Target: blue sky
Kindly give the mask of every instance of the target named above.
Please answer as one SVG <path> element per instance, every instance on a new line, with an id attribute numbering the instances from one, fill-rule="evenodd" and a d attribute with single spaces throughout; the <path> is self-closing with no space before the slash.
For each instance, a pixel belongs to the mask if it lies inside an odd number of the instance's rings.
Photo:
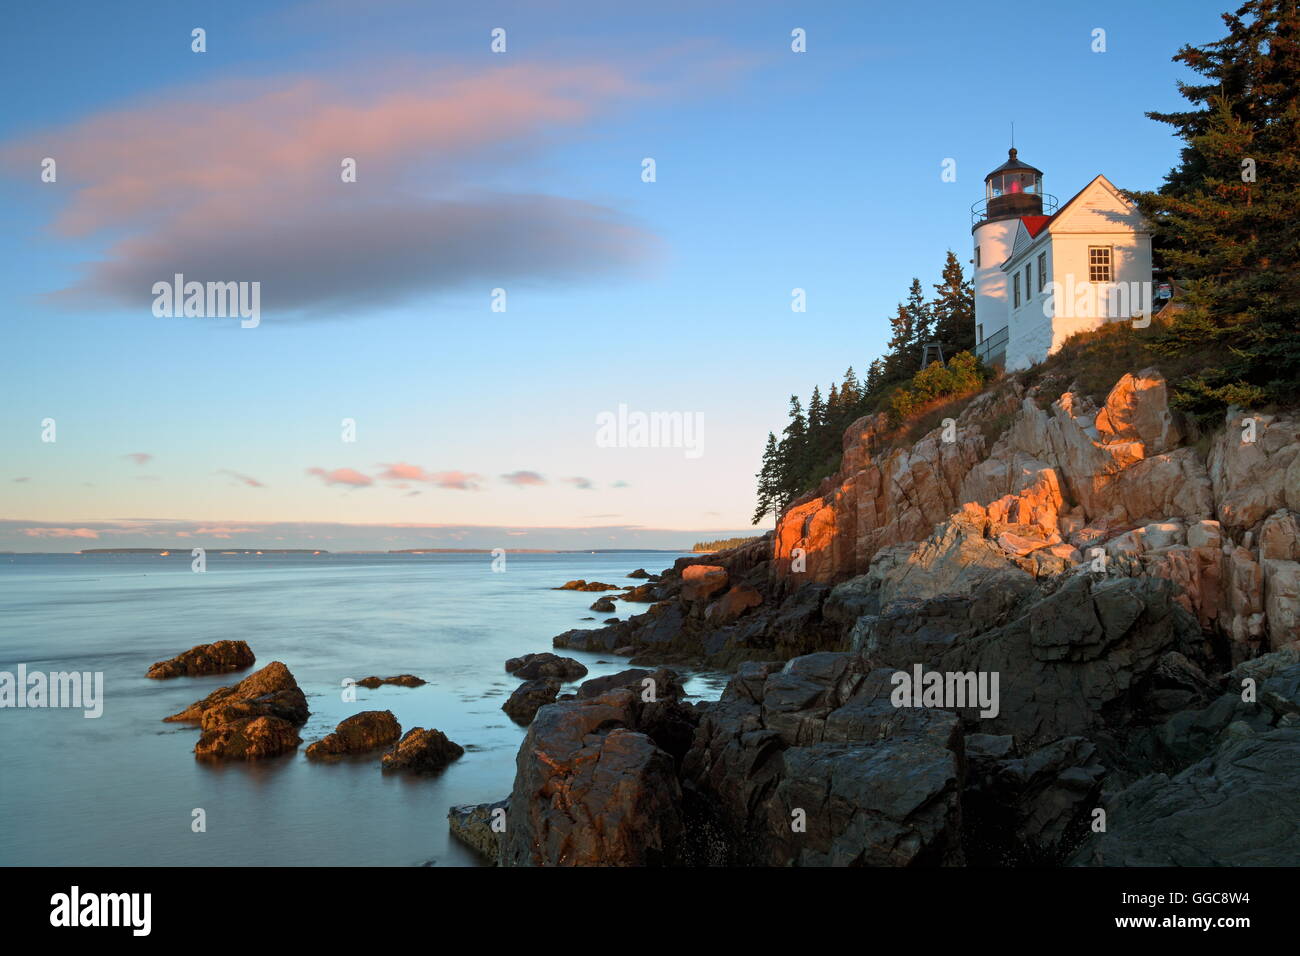
<path id="1" fill-rule="evenodd" d="M 1219 37 L 1222 0 L 1046 5 L 1009 23 L 1005 5 L 818 3 L 332 3 L 47 3 L 8 10 L 0 62 L 11 97 L 0 120 L 0 259 L 6 347 L 0 355 L 0 549 L 176 545 L 175 529 L 242 528 L 213 543 L 366 547 L 487 546 L 506 536 L 520 547 L 687 545 L 701 534 L 746 530 L 764 435 L 783 426 L 788 396 L 863 368 L 884 349 L 888 316 L 914 276 L 935 283 L 947 248 L 969 260 L 969 206 L 982 196 L 982 176 L 1004 160 L 1012 121 L 1021 157 L 1045 170 L 1045 188 L 1064 200 L 1100 171 L 1122 188 L 1154 188 L 1177 159 L 1177 142 L 1143 111 L 1177 107 L 1175 49 Z M 155 318 L 149 286 L 181 264 L 197 279 L 262 281 L 262 324 L 250 330 L 227 318 Z M 599 447 L 595 417 L 618 407 L 701 416 L 700 455 L 677 448 Z M 339 156 L 358 158 L 358 182 L 339 183 Z M 59 160 L 57 183 L 40 182 L 42 157 Z M 507 53 L 490 53 L 492 28 L 506 28 Z M 790 312 L 792 288 L 807 290 L 807 314 Z M 192 28 L 207 30 L 207 53 L 191 52 Z M 507 312 L 489 310 L 494 287 L 507 289 Z M 791 29 L 807 31 L 807 53 L 791 52 Z M 641 181 L 642 158 L 655 158 L 657 182 Z M 341 419 L 356 420 L 356 442 L 341 442 Z M 41 442 L 43 419 L 57 421 L 57 442 Z M 1093 28 L 1106 30 L 1106 53 L 1091 51 Z M 957 182 L 940 179 L 944 159 L 957 160 Z"/>

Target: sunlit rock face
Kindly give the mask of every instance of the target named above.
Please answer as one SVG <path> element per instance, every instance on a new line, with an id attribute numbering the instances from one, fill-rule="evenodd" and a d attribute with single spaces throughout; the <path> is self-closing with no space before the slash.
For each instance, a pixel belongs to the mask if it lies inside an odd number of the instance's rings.
<path id="1" fill-rule="evenodd" d="M 1037 579 L 1086 569 L 1160 578 L 1174 583 L 1178 602 L 1206 631 L 1230 637 L 1236 661 L 1300 638 L 1300 524 L 1300 424 L 1284 415 L 1252 415 L 1233 409 L 1210 441 L 1193 444 L 1169 405 L 1168 386 L 1157 368 L 1122 374 L 1099 407 L 1074 389 L 1009 385 L 975 398 L 947 429 L 938 427 L 909 446 L 884 449 L 885 417 L 863 417 L 846 431 L 841 469 L 784 513 L 775 529 L 772 568 L 779 589 L 788 591 L 807 583 L 836 584 L 867 573 L 883 580 L 882 600 L 964 593 L 1021 574 Z M 991 443 L 984 432 L 993 420 L 1004 426 Z"/>

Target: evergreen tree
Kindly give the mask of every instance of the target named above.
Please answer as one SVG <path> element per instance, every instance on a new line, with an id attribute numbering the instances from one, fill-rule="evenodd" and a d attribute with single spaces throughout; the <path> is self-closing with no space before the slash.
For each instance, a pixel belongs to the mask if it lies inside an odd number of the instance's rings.
<path id="1" fill-rule="evenodd" d="M 962 266 L 954 253 L 949 249 L 942 272 L 942 282 L 934 286 L 936 296 L 929 307 L 933 320 L 933 340 L 942 343 L 946 359 L 960 352 L 973 350 L 975 343 L 974 298 L 971 284 L 964 276 Z"/>
<path id="2" fill-rule="evenodd" d="M 1223 18 L 1228 35 L 1203 47 L 1185 46 L 1173 57 L 1206 79 L 1203 83 L 1179 83 L 1179 92 L 1197 108 L 1177 113 L 1147 113 L 1150 118 L 1171 125 L 1182 142 L 1181 161 L 1158 192 L 1133 194 L 1152 226 L 1161 261 L 1187 291 L 1186 310 L 1175 315 L 1154 348 L 1167 354 L 1212 349 L 1222 358 L 1214 366 L 1174 383 L 1174 403 L 1205 419 L 1217 417 L 1225 406 L 1300 401 L 1300 217 L 1300 25 L 1296 0 L 1250 0 Z"/>
<path id="3" fill-rule="evenodd" d="M 887 382 L 900 380 L 914 373 L 918 364 L 915 360 L 909 361 L 911 354 L 911 346 L 914 340 L 914 329 L 912 316 L 903 303 L 899 303 L 896 314 L 890 321 L 891 335 L 888 344 L 888 352 L 885 358 L 885 378 Z"/>
<path id="4" fill-rule="evenodd" d="M 863 391 L 865 397 L 876 394 L 882 386 L 885 372 L 885 362 L 878 357 L 870 363 Z"/>
<path id="5" fill-rule="evenodd" d="M 815 385 L 809 403 L 807 415 L 807 423 L 810 436 L 818 433 L 827 425 L 827 408 L 822 400 L 819 387 Z"/>
<path id="6" fill-rule="evenodd" d="M 923 346 L 932 340 L 933 326 L 930 308 L 926 300 L 921 282 L 918 278 L 913 278 L 905 305 L 910 317 L 912 329 L 911 349 L 915 352 L 915 367 L 919 371 Z"/>
<path id="7" fill-rule="evenodd" d="M 779 446 L 779 456 L 781 460 L 781 468 L 778 476 L 782 499 L 782 506 L 802 492 L 806 476 L 809 470 L 807 436 L 807 425 L 798 395 L 792 395 L 790 399 L 789 414 L 790 420 L 783 432 L 783 438 Z"/>
<path id="8" fill-rule="evenodd" d="M 756 509 L 751 524 L 758 524 L 769 512 L 778 517 L 785 502 L 781 500 L 779 486 L 780 462 L 779 451 L 775 435 L 770 431 L 763 454 L 760 472 L 755 476 L 758 480 Z"/>
<path id="9" fill-rule="evenodd" d="M 860 388 L 854 370 L 851 365 L 846 371 L 840 390 L 840 399 L 842 407 L 851 409 L 855 407 L 860 395 Z"/>

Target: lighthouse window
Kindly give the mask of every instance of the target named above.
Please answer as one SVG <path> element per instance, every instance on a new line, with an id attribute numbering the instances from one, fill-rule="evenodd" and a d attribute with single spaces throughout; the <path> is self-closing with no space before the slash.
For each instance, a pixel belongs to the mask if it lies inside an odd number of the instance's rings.
<path id="1" fill-rule="evenodd" d="M 975 264 L 976 268 L 979 268 L 981 264 L 981 260 L 980 247 L 977 245 L 975 249 Z"/>
<path id="2" fill-rule="evenodd" d="M 1111 259 L 1111 248 L 1103 246 L 1090 246 L 1089 251 L 1089 279 L 1093 282 L 1112 282 Z"/>
<path id="3" fill-rule="evenodd" d="M 1047 257 L 1045 252 L 1039 255 L 1037 260 L 1038 272 L 1038 291 L 1042 292 L 1046 284 L 1047 272 Z"/>

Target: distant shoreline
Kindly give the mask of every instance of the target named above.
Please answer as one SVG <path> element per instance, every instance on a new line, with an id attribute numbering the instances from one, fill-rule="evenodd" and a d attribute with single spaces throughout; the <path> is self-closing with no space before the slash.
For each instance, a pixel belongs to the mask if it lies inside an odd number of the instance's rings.
<path id="1" fill-rule="evenodd" d="M 237 555 L 244 556 L 267 555 L 305 555 L 310 556 L 440 554 L 492 554 L 495 549 L 481 548 L 426 548 L 379 551 L 375 550 L 353 550 L 331 551 L 320 549 L 228 548 L 220 549 L 205 547 L 207 555 Z M 118 548 L 84 549 L 77 551 L 0 551 L 1 556 L 38 555 L 144 555 L 182 557 L 189 559 L 193 544 L 171 548 Z M 691 549 L 637 548 L 605 549 L 523 549 L 509 548 L 503 550 L 511 554 L 599 554 L 644 553 L 681 554 L 694 553 Z"/>

